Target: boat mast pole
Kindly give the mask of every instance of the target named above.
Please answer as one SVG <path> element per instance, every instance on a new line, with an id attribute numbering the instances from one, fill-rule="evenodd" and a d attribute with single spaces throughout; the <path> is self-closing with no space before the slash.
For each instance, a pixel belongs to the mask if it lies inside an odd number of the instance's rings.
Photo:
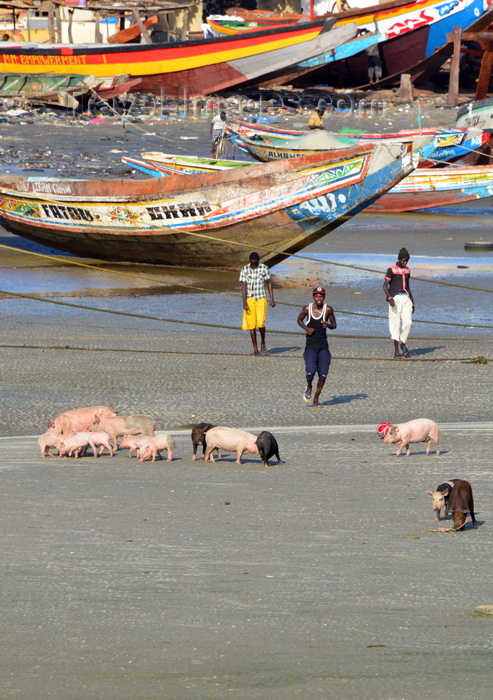
<path id="1" fill-rule="evenodd" d="M 314 21 L 314 0 L 309 0 L 309 1 L 310 21 Z"/>

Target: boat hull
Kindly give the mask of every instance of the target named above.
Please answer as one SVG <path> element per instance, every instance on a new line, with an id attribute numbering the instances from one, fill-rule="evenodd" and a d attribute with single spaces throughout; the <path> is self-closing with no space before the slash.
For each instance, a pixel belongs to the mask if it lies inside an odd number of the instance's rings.
<path id="1" fill-rule="evenodd" d="M 286 161 L 197 175 L 180 175 L 142 180 L 49 180 L 14 178 L 0 178 L 0 222 L 7 230 L 30 239 L 80 256 L 119 261 L 226 269 L 237 269 L 249 251 L 258 249 L 263 263 L 273 265 L 310 244 L 368 205 L 413 169 L 417 158 L 409 142 L 389 145 L 368 145 Z"/>
<path id="2" fill-rule="evenodd" d="M 322 19 L 316 21 L 274 30 L 267 29 L 248 35 L 229 38 L 208 39 L 162 44 L 45 45 L 0 43 L 0 72 L 15 74 L 40 74 L 48 71 L 53 74 L 74 73 L 99 77 L 126 75 L 141 79 L 136 88 L 139 92 L 152 91 L 162 88 L 207 94 L 245 83 L 263 76 L 278 75 L 293 64 L 332 49 L 353 37 L 357 31 L 355 23 L 332 30 L 333 20 Z"/>

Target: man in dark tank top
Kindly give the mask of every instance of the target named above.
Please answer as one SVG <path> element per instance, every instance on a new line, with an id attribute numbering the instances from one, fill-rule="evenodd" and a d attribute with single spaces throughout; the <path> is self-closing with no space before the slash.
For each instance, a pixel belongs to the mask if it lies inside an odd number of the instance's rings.
<path id="1" fill-rule="evenodd" d="M 313 289 L 313 302 L 303 308 L 298 317 L 298 325 L 306 331 L 306 342 L 304 355 L 307 385 L 303 396 L 304 402 L 310 402 L 312 398 L 312 385 L 315 374 L 318 374 L 318 380 L 313 399 L 313 406 L 318 407 L 322 405 L 319 401 L 320 394 L 324 386 L 329 370 L 331 359 L 327 338 L 327 329 L 335 329 L 337 324 L 332 307 L 325 304 L 326 291 L 320 286 Z"/>

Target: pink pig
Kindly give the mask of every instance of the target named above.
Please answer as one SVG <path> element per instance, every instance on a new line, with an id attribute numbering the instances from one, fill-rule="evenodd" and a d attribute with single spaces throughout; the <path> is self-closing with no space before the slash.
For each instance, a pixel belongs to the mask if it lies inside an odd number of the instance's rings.
<path id="1" fill-rule="evenodd" d="M 205 461 L 209 460 L 213 462 L 215 461 L 212 453 L 214 449 L 219 449 L 237 453 L 237 458 L 236 463 L 241 465 L 241 458 L 244 452 L 252 454 L 259 455 L 256 436 L 250 433 L 241 430 L 218 426 L 207 431 L 205 434 L 207 448 L 204 457 Z"/>
<path id="2" fill-rule="evenodd" d="M 174 438 L 168 435 L 162 434 L 148 438 L 140 443 L 139 448 L 139 458 L 141 462 L 152 456 L 152 461 L 155 462 L 157 455 L 161 460 L 162 458 L 160 451 L 162 449 L 167 449 L 167 460 L 170 461 L 173 459 L 173 449 L 175 445 Z"/>
<path id="3" fill-rule="evenodd" d="M 122 439 L 120 444 L 120 448 L 129 448 L 129 457 L 132 457 L 135 451 L 136 456 L 139 456 L 139 451 L 141 444 L 149 439 L 149 437 L 145 435 L 140 434 L 136 435 L 125 434 Z"/>
<path id="4" fill-rule="evenodd" d="M 115 416 L 118 414 L 108 406 L 94 406 L 90 407 L 80 408 L 67 411 L 61 414 L 54 419 L 49 419 L 48 424 L 48 432 L 59 434 L 68 434 L 80 431 L 86 431 L 91 430 L 94 421 L 99 419 L 103 416 Z"/>
<path id="5" fill-rule="evenodd" d="M 439 434 L 438 425 L 433 420 L 423 418 L 412 420 L 402 424 L 390 425 L 387 433 L 383 439 L 383 443 L 398 444 L 399 446 L 395 456 L 399 456 L 404 446 L 406 449 L 406 456 L 410 455 L 409 443 L 427 442 L 426 454 L 429 454 L 432 440 L 435 444 L 436 454 L 440 455 L 439 442 Z"/>
<path id="6" fill-rule="evenodd" d="M 54 433 L 47 432 L 38 439 L 38 444 L 40 448 L 42 457 L 49 456 L 54 456 L 51 452 L 49 448 L 55 446 L 60 454 L 60 444 L 62 437 Z"/>
<path id="7" fill-rule="evenodd" d="M 63 456 L 66 454 L 70 456 L 74 455 L 76 459 L 80 456 L 84 456 L 88 445 L 91 446 L 95 457 L 98 457 L 97 449 L 94 442 L 92 432 L 77 432 L 77 433 L 63 437 L 60 443 L 60 455 Z"/>
<path id="8" fill-rule="evenodd" d="M 156 419 L 145 415 L 136 415 L 132 416 L 117 416 L 111 417 L 103 416 L 96 421 L 93 427 L 94 430 L 101 430 L 107 432 L 113 440 L 116 450 L 118 446 L 117 438 L 126 435 L 133 435 L 144 434 L 150 436 L 154 436 L 156 423 Z"/>

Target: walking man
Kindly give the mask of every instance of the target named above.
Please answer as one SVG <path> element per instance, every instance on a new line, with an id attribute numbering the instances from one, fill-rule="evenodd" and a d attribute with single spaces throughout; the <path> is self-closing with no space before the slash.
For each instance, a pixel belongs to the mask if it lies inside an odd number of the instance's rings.
<path id="1" fill-rule="evenodd" d="M 318 380 L 313 401 L 313 406 L 320 407 L 319 398 L 328 374 L 331 360 L 331 354 L 328 346 L 327 335 L 327 329 L 335 329 L 337 325 L 332 306 L 325 304 L 326 291 L 320 286 L 313 289 L 313 302 L 303 308 L 298 317 L 298 324 L 306 333 L 306 342 L 304 355 L 307 385 L 303 396 L 304 402 L 310 402 L 312 395 L 312 385 L 315 374 L 318 374 Z"/>
<path id="2" fill-rule="evenodd" d="M 260 354 L 265 355 L 267 351 L 265 340 L 265 328 L 267 305 L 267 301 L 265 293 L 265 284 L 266 284 L 270 299 L 270 306 L 275 307 L 274 296 L 269 268 L 259 261 L 259 254 L 253 251 L 249 257 L 249 263 L 242 268 L 239 279 L 242 283 L 243 313 L 242 329 L 250 331 L 253 348 L 253 355 L 258 355 L 256 327 L 258 327 L 261 340 Z"/>
<path id="3" fill-rule="evenodd" d="M 399 252 L 396 264 L 388 268 L 384 281 L 383 287 L 389 307 L 389 326 L 390 334 L 394 344 L 394 358 L 402 358 L 410 355 L 406 343 L 412 324 L 412 315 L 414 311 L 414 302 L 410 286 L 411 273 L 408 264 L 410 256 L 407 249 L 403 247 Z"/>

